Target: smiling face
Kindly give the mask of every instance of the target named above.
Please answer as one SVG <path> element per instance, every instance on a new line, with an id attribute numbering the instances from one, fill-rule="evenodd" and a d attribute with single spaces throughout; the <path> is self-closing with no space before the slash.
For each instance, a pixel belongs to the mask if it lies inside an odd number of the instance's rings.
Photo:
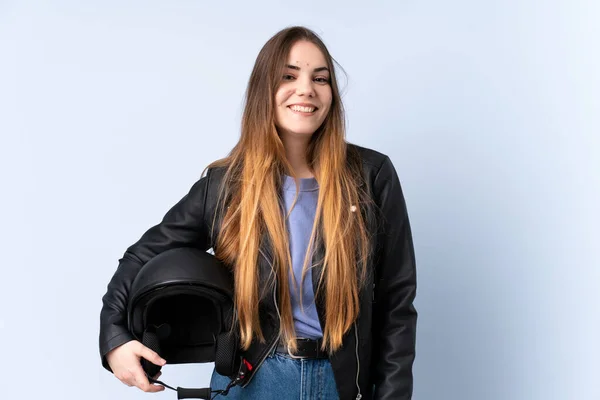
<path id="1" fill-rule="evenodd" d="M 327 116 L 332 102 L 332 92 L 330 84 L 330 75 L 324 55 L 316 45 L 307 41 L 299 41 L 294 44 L 289 53 L 287 65 L 284 71 L 280 85 L 277 90 L 275 97 L 276 113 L 276 125 L 281 135 L 294 135 L 311 136 L 321 125 Z"/>

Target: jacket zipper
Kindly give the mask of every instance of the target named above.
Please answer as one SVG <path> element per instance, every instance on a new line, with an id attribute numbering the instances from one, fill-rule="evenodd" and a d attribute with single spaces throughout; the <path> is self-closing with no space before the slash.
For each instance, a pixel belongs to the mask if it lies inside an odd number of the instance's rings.
<path id="1" fill-rule="evenodd" d="M 272 344 L 270 345 L 269 350 L 259 361 L 255 367 L 254 365 L 254 370 L 258 370 L 264 362 L 268 356 L 268 355 L 272 353 L 278 342 L 279 334 L 277 334 L 274 339 Z M 274 278 L 273 300 L 277 313 L 279 320 L 279 324 L 281 320 L 280 312 L 278 308 L 276 296 L 277 282 L 277 278 Z M 248 380 L 243 386 L 247 386 L 253 378 L 255 374 L 253 373 Z"/>
<path id="2" fill-rule="evenodd" d="M 362 396 L 360 389 L 359 382 L 360 370 L 359 351 L 358 353 L 359 342 L 359 338 L 357 324 L 357 320 L 354 324 L 355 336 L 355 342 L 356 340 L 355 347 L 356 351 L 355 355 L 356 355 L 357 366 L 356 385 L 358 392 L 356 398 L 356 400 L 361 400 Z M 375 303 L 375 290 L 376 284 L 374 279 L 372 286 L 372 302 Z"/>
<path id="3" fill-rule="evenodd" d="M 356 398 L 356 400 L 361 400 L 362 396 L 359 384 L 360 368 L 360 364 L 358 351 L 359 341 L 357 325 L 356 321 L 354 324 L 355 335 L 356 345 L 356 352 L 357 370 L 356 381 L 356 385 L 358 392 Z"/>

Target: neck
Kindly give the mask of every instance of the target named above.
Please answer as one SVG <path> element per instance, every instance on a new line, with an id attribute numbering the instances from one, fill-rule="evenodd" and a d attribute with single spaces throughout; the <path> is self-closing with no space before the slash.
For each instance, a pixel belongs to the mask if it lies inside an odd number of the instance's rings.
<path id="1" fill-rule="evenodd" d="M 310 137 L 291 136 L 283 135 L 281 136 L 282 141 L 286 150 L 286 157 L 298 178 L 311 178 L 315 176 L 309 167 L 306 156 L 306 152 L 310 138 Z"/>

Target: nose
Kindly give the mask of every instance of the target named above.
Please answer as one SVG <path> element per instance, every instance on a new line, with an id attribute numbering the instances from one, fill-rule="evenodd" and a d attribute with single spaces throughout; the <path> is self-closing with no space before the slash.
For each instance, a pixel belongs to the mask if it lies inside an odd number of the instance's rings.
<path id="1" fill-rule="evenodd" d="M 305 95 L 309 97 L 314 97 L 314 92 L 313 83 L 310 77 L 304 77 L 297 79 L 296 84 L 297 84 L 296 89 L 296 94 L 301 96 Z"/>

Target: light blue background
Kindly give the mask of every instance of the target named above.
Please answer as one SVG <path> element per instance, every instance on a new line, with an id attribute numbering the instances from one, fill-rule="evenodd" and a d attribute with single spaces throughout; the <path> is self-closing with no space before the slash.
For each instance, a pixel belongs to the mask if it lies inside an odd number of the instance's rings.
<path id="1" fill-rule="evenodd" d="M 207 163 L 224 156 L 236 142 L 244 89 L 258 50 L 271 35 L 287 25 L 304 24 L 318 32 L 349 76 L 342 79 L 349 123 L 348 140 L 390 155 L 403 183 L 413 228 L 418 265 L 418 353 L 415 368 L 415 400 L 596 400 L 600 398 L 599 238 L 600 104 L 600 4 L 594 1 L 495 1 L 284 2 L 124 1 L 4 1 L 0 1 L 0 150 L 2 282 L 0 293 L 1 399 L 175 399 L 173 391 L 152 395 L 125 386 L 100 367 L 97 339 L 101 298 L 124 250 L 186 193 Z M 174 386 L 207 386 L 212 365 L 165 366 L 162 379 Z"/>

